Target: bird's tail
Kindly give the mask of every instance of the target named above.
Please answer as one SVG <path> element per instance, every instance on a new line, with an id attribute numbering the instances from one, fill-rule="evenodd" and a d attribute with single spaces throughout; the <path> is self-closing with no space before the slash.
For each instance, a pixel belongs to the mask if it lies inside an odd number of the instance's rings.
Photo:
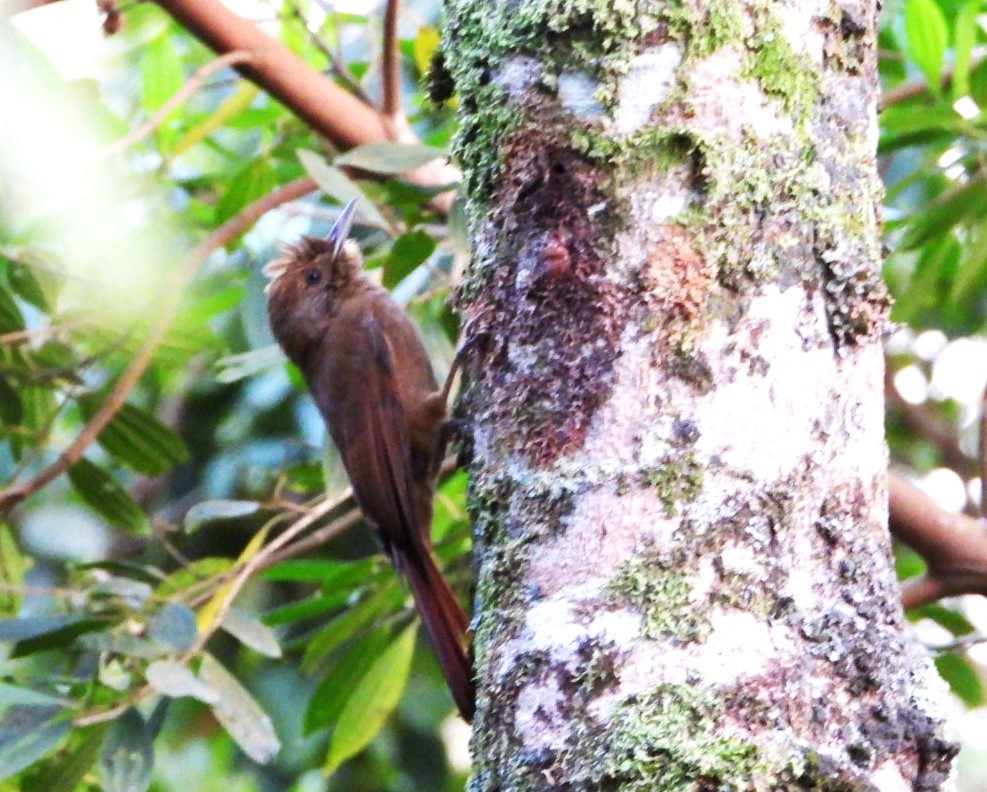
<path id="1" fill-rule="evenodd" d="M 452 694 L 461 715 L 467 722 L 471 722 L 475 708 L 475 687 L 473 679 L 472 658 L 465 645 L 468 621 L 453 592 L 428 551 L 423 548 L 420 553 L 411 554 L 397 553 L 405 557 L 399 559 L 400 570 L 407 580 L 418 610 Z"/>

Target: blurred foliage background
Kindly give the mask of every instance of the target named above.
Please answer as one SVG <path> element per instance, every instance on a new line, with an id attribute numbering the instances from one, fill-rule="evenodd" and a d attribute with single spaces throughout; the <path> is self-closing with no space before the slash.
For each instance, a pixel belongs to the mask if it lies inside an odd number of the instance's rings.
<path id="1" fill-rule="evenodd" d="M 405 111 L 424 146 L 365 147 L 339 155 L 270 97 L 221 64 L 196 77 L 216 57 L 154 5 L 134 2 L 108 21 L 90 0 L 65 0 L 0 21 L 0 455 L 0 497 L 8 496 L 0 541 L 0 790 L 65 790 L 455 790 L 465 784 L 468 728 L 456 718 L 435 661 L 418 633 L 407 597 L 366 530 L 343 530 L 356 520 L 338 461 L 324 444 L 322 421 L 268 334 L 260 266 L 276 254 L 276 242 L 327 231 L 345 199 L 364 194 L 358 234 L 368 261 L 420 323 L 440 376 L 449 368 L 459 328 L 446 300 L 465 264 L 467 246 L 459 211 L 439 217 L 428 203 L 436 192 L 394 176 L 449 149 L 456 99 L 437 106 L 424 96 L 426 77 L 440 40 L 439 7 L 430 0 L 409 3 L 399 26 Z M 987 118 L 987 18 L 982 0 L 910 0 L 886 3 L 881 17 L 880 68 L 884 92 L 878 151 L 887 190 L 886 278 L 896 300 L 888 353 L 888 432 L 892 462 L 950 509 L 979 513 L 978 426 L 987 374 Z M 228 4 L 350 90 L 375 98 L 380 90 L 381 9 L 288 1 Z M 984 707 L 986 606 L 980 597 L 961 597 L 910 614 L 951 689 L 963 789 L 982 789 L 987 773 L 987 711 Z M 433 529 L 440 557 L 466 600 L 469 586 L 465 475 L 443 479 Z M 9 498 L 68 450 L 134 369 L 135 361 L 147 367 L 84 456 L 21 503 Z M 247 231 L 196 257 L 194 247 L 256 201 L 308 174 L 322 191 L 281 204 Z M 922 560 L 902 548 L 898 562 L 903 578 L 921 572 Z M 154 127 L 134 133 L 183 90 L 185 99 Z M 340 168 L 355 163 L 377 177 L 355 182 Z"/>

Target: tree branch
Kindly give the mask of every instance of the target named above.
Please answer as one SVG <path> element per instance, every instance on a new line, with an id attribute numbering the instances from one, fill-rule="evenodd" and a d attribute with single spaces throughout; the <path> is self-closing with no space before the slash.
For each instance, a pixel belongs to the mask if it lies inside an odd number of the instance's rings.
<path id="1" fill-rule="evenodd" d="M 0 515 L 7 515 L 28 497 L 65 472 L 82 457 L 87 447 L 92 443 L 120 409 L 152 361 L 154 353 L 168 331 L 180 305 L 184 286 L 201 264 L 216 250 L 232 241 L 246 231 L 265 213 L 288 201 L 295 200 L 316 189 L 314 181 L 307 177 L 286 184 L 249 205 L 217 229 L 187 255 L 178 266 L 172 287 L 163 293 L 161 310 L 149 331 L 147 338 L 98 411 L 75 439 L 54 462 L 23 484 L 9 487 L 0 492 Z"/>
<path id="2" fill-rule="evenodd" d="M 899 475 L 891 472 L 888 481 L 890 520 L 890 528 L 893 535 L 918 553 L 928 564 L 928 572 L 923 577 L 907 582 L 903 587 L 903 603 L 906 608 L 913 608 L 950 595 L 965 593 L 987 594 L 987 519 L 972 517 L 944 510 L 930 497 Z"/>
<path id="3" fill-rule="evenodd" d="M 979 452 L 978 456 L 979 464 L 979 472 L 981 487 L 979 509 L 981 515 L 987 516 L 987 508 L 984 507 L 987 502 L 987 386 L 985 386 L 981 404 L 981 416 L 979 430 Z"/>
<path id="4" fill-rule="evenodd" d="M 398 36 L 398 22 L 400 11 L 400 0 L 387 0 L 383 30 L 382 63 L 382 85 L 381 108 L 385 116 L 393 123 L 402 115 L 401 96 L 401 67 Z"/>
<path id="5" fill-rule="evenodd" d="M 240 64 L 236 69 L 284 104 L 317 132 L 325 137 L 338 149 L 344 150 L 368 143 L 386 142 L 391 138 L 384 120 L 378 112 L 336 84 L 327 76 L 308 65 L 279 41 L 261 31 L 254 24 L 232 12 L 217 0 L 155 0 L 158 4 L 208 47 L 221 54 L 242 50 L 250 52 L 252 57 L 249 64 Z"/>
<path id="6" fill-rule="evenodd" d="M 222 55 L 201 67 L 189 79 L 162 107 L 140 126 L 99 152 L 98 159 L 105 159 L 120 153 L 155 131 L 174 110 L 189 99 L 211 75 L 227 67 L 248 63 L 252 60 L 251 54 L 240 49 Z"/>

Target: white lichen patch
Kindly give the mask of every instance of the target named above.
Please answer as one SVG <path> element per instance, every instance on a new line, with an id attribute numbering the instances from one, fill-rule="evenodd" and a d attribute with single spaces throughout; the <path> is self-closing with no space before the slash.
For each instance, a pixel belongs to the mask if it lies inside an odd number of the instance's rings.
<path id="1" fill-rule="evenodd" d="M 641 633 L 641 615 L 629 610 L 602 610 L 594 605 L 591 611 L 579 601 L 598 603 L 599 593 L 592 590 L 574 588 L 561 594 L 540 601 L 527 610 L 524 628 L 519 637 L 507 641 L 503 647 L 497 672 L 502 679 L 527 657 L 537 654 L 546 654 L 545 672 L 528 683 L 519 695 L 514 727 L 531 748 L 560 747 L 568 737 L 572 724 L 565 710 L 566 697 L 559 685 L 560 675 L 578 679 L 585 671 L 580 649 L 589 645 L 627 647 L 639 640 Z"/>
<path id="2" fill-rule="evenodd" d="M 513 97 L 517 97 L 525 92 L 539 80 L 542 72 L 540 63 L 533 58 L 516 56 L 505 60 L 502 66 L 494 77 L 495 81 Z"/>
<path id="3" fill-rule="evenodd" d="M 753 548 L 747 544 L 730 543 L 720 550 L 719 559 L 725 574 L 732 574 L 753 575 L 763 570 L 763 559 L 759 558 Z"/>
<path id="4" fill-rule="evenodd" d="M 550 596 L 576 586 L 594 585 L 601 587 L 613 579 L 621 565 L 634 556 L 644 542 L 659 544 L 670 541 L 680 522 L 669 516 L 650 488 L 636 488 L 619 495 L 608 489 L 596 490 L 578 499 L 565 531 L 532 550 L 529 556 L 529 580 L 545 595 Z"/>
<path id="5" fill-rule="evenodd" d="M 615 385 L 610 399 L 595 415 L 583 447 L 583 460 L 616 463 L 623 466 L 633 465 L 639 457 L 636 450 L 643 427 L 654 429 L 657 425 L 666 423 L 657 398 L 660 392 L 659 373 L 653 365 L 651 340 L 639 332 L 636 327 L 630 325 L 625 329 L 621 342 L 622 353 L 615 363 Z"/>
<path id="6" fill-rule="evenodd" d="M 756 140 L 764 140 L 776 136 L 790 136 L 793 131 L 791 119 L 781 111 L 781 106 L 777 100 L 769 99 L 754 80 L 742 78 L 742 54 L 736 47 L 722 47 L 710 56 L 696 63 L 689 71 L 688 79 L 689 85 L 688 104 L 693 116 L 689 124 L 698 131 L 736 141 L 745 135 Z"/>
<path id="7" fill-rule="evenodd" d="M 748 679 L 765 675 L 769 670 L 769 664 L 778 663 L 781 656 L 792 652 L 787 626 L 772 623 L 751 613 L 734 609 L 715 611 L 710 618 L 711 630 L 702 646 L 696 650 L 690 664 L 692 671 L 715 686 L 732 686 Z M 780 644 L 787 644 L 789 651 L 785 653 Z"/>
<path id="8" fill-rule="evenodd" d="M 653 110 L 664 101 L 675 84 L 677 70 L 682 61 L 682 47 L 676 43 L 668 43 L 640 54 L 632 59 L 620 81 L 614 117 L 615 131 L 619 134 L 628 134 L 650 124 Z"/>
<path id="9" fill-rule="evenodd" d="M 514 720 L 516 731 L 529 749 L 549 748 L 561 746 L 569 735 L 573 727 L 561 709 L 565 698 L 559 686 L 559 680 L 553 676 L 547 676 L 525 686 L 518 695 Z"/>
<path id="10" fill-rule="evenodd" d="M 581 120 L 588 121 L 599 119 L 604 114 L 604 106 L 596 99 L 596 93 L 599 88 L 599 82 L 584 72 L 564 72 L 558 76 L 558 90 L 559 98 L 563 106 Z"/>
<path id="11" fill-rule="evenodd" d="M 906 780 L 902 775 L 899 768 L 893 761 L 889 760 L 877 767 L 871 775 L 870 780 L 877 792 L 910 792 L 914 788 L 912 783 Z"/>
<path id="12" fill-rule="evenodd" d="M 823 0 L 815 0 L 815 2 L 806 2 L 799 0 L 799 2 L 780 2 L 775 4 L 775 12 L 780 23 L 781 32 L 795 53 L 810 59 L 813 63 L 822 66 L 824 58 L 825 38 L 819 26 L 819 20 L 826 14 L 828 3 Z"/>
<path id="13" fill-rule="evenodd" d="M 704 429 L 695 449 L 705 458 L 717 457 L 728 468 L 748 471 L 755 479 L 772 482 L 794 470 L 813 443 L 821 408 L 828 403 L 836 378 L 835 357 L 829 345 L 805 348 L 796 328 L 807 296 L 801 286 L 783 290 L 774 285 L 767 285 L 752 299 L 746 316 L 739 323 L 713 322 L 701 346 L 709 358 L 717 380 L 708 394 L 695 398 L 693 420 Z M 825 306 L 818 292 L 810 298 L 819 328 L 825 326 Z M 752 363 L 757 360 L 780 375 L 772 375 Z"/>
<path id="14" fill-rule="evenodd" d="M 703 642 L 683 644 L 641 640 L 630 646 L 621 669 L 618 687 L 601 696 L 595 707 L 602 718 L 616 702 L 653 688 L 656 679 L 665 684 L 688 684 L 689 679 L 702 678 L 712 686 L 730 689 L 749 683 L 754 687 L 782 684 L 775 669 L 786 666 L 797 655 L 798 647 L 792 636 L 790 627 L 738 609 L 728 608 L 715 611 L 710 618 L 711 631 Z"/>

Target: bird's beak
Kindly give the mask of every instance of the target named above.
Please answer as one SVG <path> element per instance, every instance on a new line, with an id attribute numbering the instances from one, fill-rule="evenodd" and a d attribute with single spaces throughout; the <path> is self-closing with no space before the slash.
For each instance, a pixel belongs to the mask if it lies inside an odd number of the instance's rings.
<path id="1" fill-rule="evenodd" d="M 356 204 L 358 199 L 354 198 L 343 209 L 328 236 L 329 241 L 333 242 L 333 259 L 337 258 L 342 252 L 343 246 L 347 239 L 355 217 L 355 212 Z"/>

